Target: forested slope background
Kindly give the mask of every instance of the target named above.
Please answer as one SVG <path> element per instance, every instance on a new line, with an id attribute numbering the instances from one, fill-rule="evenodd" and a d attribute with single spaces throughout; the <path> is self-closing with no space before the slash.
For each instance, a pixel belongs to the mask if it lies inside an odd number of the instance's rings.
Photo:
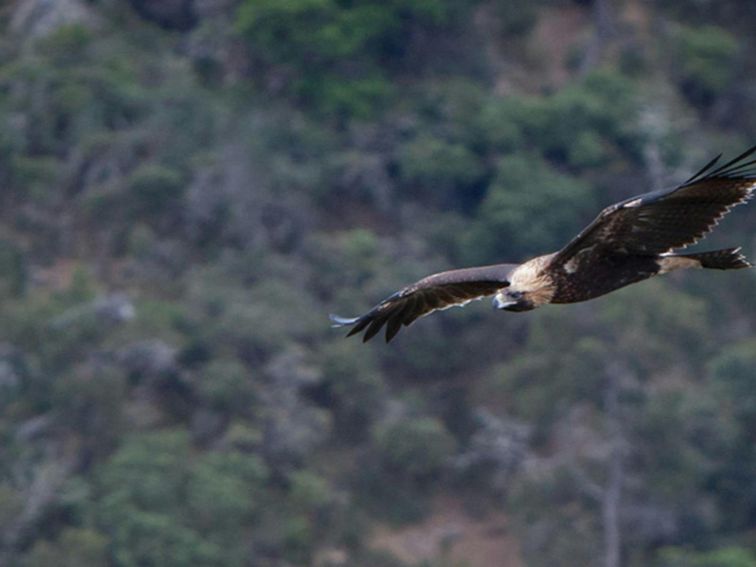
<path id="1" fill-rule="evenodd" d="M 364 345 L 329 327 L 328 312 L 354 316 L 406 283 L 441 269 L 523 259 L 560 248 L 606 204 L 682 181 L 720 151 L 732 156 L 756 142 L 756 5 L 750 0 L 56 0 L 5 0 L 0 12 L 0 566 L 243 566 L 484 567 L 547 566 L 756 567 L 756 276 L 752 271 L 675 273 L 587 303 L 520 314 L 493 312 L 486 301 L 421 319 L 388 346 L 377 340 Z M 756 258 L 755 207 L 735 210 L 702 248 L 742 245 L 747 257 Z"/>

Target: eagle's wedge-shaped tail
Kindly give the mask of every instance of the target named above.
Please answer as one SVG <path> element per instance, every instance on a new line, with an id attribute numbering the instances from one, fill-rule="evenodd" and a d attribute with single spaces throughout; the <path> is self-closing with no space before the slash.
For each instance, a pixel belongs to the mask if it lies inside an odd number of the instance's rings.
<path id="1" fill-rule="evenodd" d="M 670 255 L 670 257 L 677 257 L 686 258 L 698 261 L 701 267 L 708 269 L 728 270 L 750 268 L 752 265 L 741 252 L 741 248 L 737 247 L 706 252 L 674 255 Z"/>
<path id="2" fill-rule="evenodd" d="M 447 271 L 431 275 L 400 290 L 385 299 L 363 316 L 352 318 L 346 318 L 335 315 L 329 315 L 334 327 L 353 326 L 346 336 L 351 336 L 364 330 L 363 343 L 377 334 L 385 324 L 386 328 L 386 342 L 390 341 L 403 326 L 408 326 L 418 318 L 439 310 L 455 306 L 462 306 L 472 301 L 494 294 L 499 290 L 509 285 L 508 275 L 516 264 L 500 264 L 495 265 Z"/>

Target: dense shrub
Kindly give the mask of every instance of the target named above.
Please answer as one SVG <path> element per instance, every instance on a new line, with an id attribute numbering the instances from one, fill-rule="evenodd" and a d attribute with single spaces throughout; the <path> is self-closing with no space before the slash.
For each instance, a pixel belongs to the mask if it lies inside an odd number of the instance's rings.
<path id="1" fill-rule="evenodd" d="M 739 47 L 737 39 L 723 28 L 708 26 L 697 28 L 682 28 L 678 33 L 676 39 L 676 61 L 680 87 L 683 95 L 696 105 L 705 108 L 711 105 L 732 83 L 735 77 Z"/>
<path id="2" fill-rule="evenodd" d="M 440 422 L 430 417 L 401 420 L 395 423 L 381 426 L 375 432 L 377 444 L 380 450 L 384 462 L 391 469 L 412 479 L 419 480 L 437 475 L 446 461 L 451 455 L 455 446 L 455 441 Z"/>
<path id="3" fill-rule="evenodd" d="M 561 174 L 540 157 L 525 155 L 512 155 L 502 159 L 486 196 L 480 206 L 477 223 L 470 235 L 469 245 L 475 261 L 501 259 L 514 261 L 534 254 L 558 249 L 575 231 L 591 208 L 592 194 L 588 185 L 572 177 Z"/>

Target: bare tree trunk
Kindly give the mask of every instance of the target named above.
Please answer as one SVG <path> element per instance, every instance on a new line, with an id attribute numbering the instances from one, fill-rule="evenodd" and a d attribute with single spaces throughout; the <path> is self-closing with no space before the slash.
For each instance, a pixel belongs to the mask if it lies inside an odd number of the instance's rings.
<path id="1" fill-rule="evenodd" d="M 613 10 L 611 4 L 611 0 L 593 0 L 593 20 L 595 31 L 593 38 L 587 48 L 578 70 L 579 75 L 584 75 L 592 70 L 595 66 L 599 64 L 606 44 L 611 37 L 615 34 Z"/>
<path id="2" fill-rule="evenodd" d="M 32 478 L 26 480 L 27 484 L 22 490 L 23 507 L 19 512 L 13 525 L 0 534 L 0 549 L 6 548 L 11 556 L 28 531 L 32 529 L 46 511 L 57 499 L 62 485 L 69 478 L 73 471 L 77 460 L 72 456 L 51 457 L 47 462 L 38 463 L 31 474 Z M 1 561 L 5 559 L 0 554 L 0 565 L 6 565 Z"/>
<path id="3" fill-rule="evenodd" d="M 621 377 L 624 371 L 618 364 L 610 364 L 607 369 L 607 381 L 604 402 L 611 446 L 610 451 L 607 483 L 604 489 L 601 502 L 604 544 L 604 567 L 621 567 L 621 543 L 620 520 L 619 515 L 624 474 L 623 459 L 623 443 L 619 410 L 619 394 Z"/>
<path id="4" fill-rule="evenodd" d="M 622 492 L 623 474 L 624 474 L 620 447 L 616 446 L 612 448 L 609 466 L 609 476 L 602 504 L 602 512 L 604 528 L 605 567 L 620 567 L 620 559 L 621 537 L 619 522 L 619 511 Z"/>

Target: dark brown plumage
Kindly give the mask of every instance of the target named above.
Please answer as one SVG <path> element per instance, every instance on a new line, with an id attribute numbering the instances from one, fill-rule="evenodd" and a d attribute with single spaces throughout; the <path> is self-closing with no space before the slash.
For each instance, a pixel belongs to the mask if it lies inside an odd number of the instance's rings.
<path id="1" fill-rule="evenodd" d="M 587 300 L 656 275 L 683 268 L 739 269 L 751 266 L 736 248 L 703 253 L 679 254 L 671 252 L 696 242 L 713 229 L 732 207 L 746 202 L 756 191 L 756 169 L 756 146 L 717 168 L 718 156 L 682 185 L 672 189 L 652 192 L 617 203 L 606 208 L 582 231 L 560 251 L 534 258 L 522 264 L 505 264 L 448 271 L 428 276 L 386 298 L 362 317 L 346 318 L 330 315 L 335 326 L 353 325 L 347 337 L 365 330 L 363 341 L 370 340 L 385 324 L 387 343 L 401 328 L 434 311 L 464 304 L 493 294 L 496 308 L 512 311 L 525 311 L 550 303 L 572 303 Z"/>

